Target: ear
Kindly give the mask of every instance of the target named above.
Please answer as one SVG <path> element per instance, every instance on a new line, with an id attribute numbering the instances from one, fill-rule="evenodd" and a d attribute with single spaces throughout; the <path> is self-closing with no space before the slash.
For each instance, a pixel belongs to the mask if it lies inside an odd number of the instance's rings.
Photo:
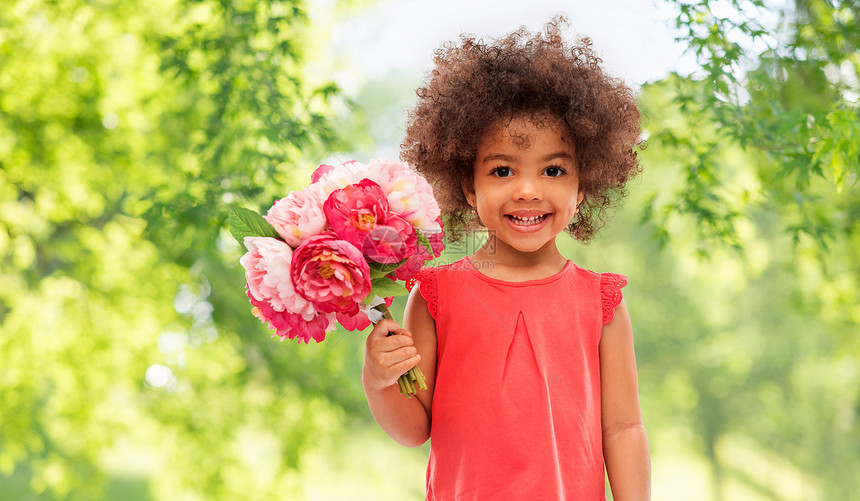
<path id="1" fill-rule="evenodd" d="M 577 196 L 577 211 L 585 198 L 585 189 L 581 187 L 578 191 Z"/>
<path id="2" fill-rule="evenodd" d="M 477 204 L 473 181 L 464 178 L 461 182 L 461 188 L 464 195 L 467 201 L 472 207 L 476 207 Z"/>

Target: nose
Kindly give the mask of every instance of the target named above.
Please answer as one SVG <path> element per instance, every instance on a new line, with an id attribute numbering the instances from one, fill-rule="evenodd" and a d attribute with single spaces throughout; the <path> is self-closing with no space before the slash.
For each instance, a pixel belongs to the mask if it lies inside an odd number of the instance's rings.
<path id="1" fill-rule="evenodd" d="M 542 198 L 540 188 L 538 181 L 530 176 L 523 175 L 519 177 L 513 187 L 512 198 L 519 201 L 526 201 L 539 200 Z"/>

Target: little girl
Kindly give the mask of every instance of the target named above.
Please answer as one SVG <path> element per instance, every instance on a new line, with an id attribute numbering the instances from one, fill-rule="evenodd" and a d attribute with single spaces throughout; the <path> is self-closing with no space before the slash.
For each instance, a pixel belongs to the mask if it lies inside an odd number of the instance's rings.
<path id="1" fill-rule="evenodd" d="M 419 102 L 412 111 L 401 156 L 432 182 L 447 222 L 446 233 L 451 240 L 480 225 L 489 232 L 486 244 L 468 257 L 447 265 L 421 270 L 407 302 L 403 328 L 391 320 L 382 320 L 368 335 L 362 381 L 371 412 L 383 429 L 401 445 L 418 446 L 431 439 L 426 491 L 427 500 L 605 500 L 604 464 L 615 501 L 650 499 L 650 457 L 638 399 L 637 376 L 630 319 L 620 289 L 628 282 L 624 276 L 585 270 L 563 257 L 555 239 L 562 230 L 585 242 L 594 234 L 606 209 L 639 168 L 635 150 L 640 136 L 639 115 L 631 89 L 603 73 L 587 39 L 569 48 L 560 36 L 561 18 L 536 35 L 522 30 L 490 43 L 467 37 L 438 51 L 428 83 L 418 90 Z M 428 389 L 407 400 L 398 392 L 397 377 L 418 364 L 427 378 Z"/>

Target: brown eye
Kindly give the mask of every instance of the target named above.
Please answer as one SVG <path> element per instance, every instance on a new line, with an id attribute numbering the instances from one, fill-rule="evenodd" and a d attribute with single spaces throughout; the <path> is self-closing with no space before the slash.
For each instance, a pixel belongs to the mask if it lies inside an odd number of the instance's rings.
<path id="1" fill-rule="evenodd" d="M 491 175 L 494 175 L 498 177 L 507 177 L 511 175 L 511 171 L 510 168 L 506 167 L 497 167 L 491 171 Z"/>
<path id="2" fill-rule="evenodd" d="M 546 169 L 545 172 L 549 177 L 558 177 L 564 174 L 565 172 L 566 171 L 562 168 L 557 166 L 551 166 Z"/>

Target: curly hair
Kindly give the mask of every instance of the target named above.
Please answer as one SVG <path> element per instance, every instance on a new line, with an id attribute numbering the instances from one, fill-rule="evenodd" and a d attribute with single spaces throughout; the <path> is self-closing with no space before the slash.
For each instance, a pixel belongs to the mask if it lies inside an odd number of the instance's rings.
<path id="1" fill-rule="evenodd" d="M 623 196 L 625 183 L 640 171 L 636 150 L 644 147 L 640 139 L 640 117 L 633 91 L 620 80 L 606 76 L 588 38 L 583 38 L 570 48 L 559 33 L 568 22 L 559 15 L 545 26 L 545 33 L 531 33 L 524 28 L 489 43 L 461 34 L 461 44 L 447 43 L 435 52 L 435 65 L 425 85 L 417 89 L 418 103 L 409 113 L 405 139 L 401 145 L 401 158 L 411 164 L 432 184 L 441 208 L 446 217 L 447 235 L 456 241 L 466 229 L 475 229 L 477 223 L 461 187 L 473 183 L 473 170 L 478 146 L 488 132 L 502 122 L 517 117 L 529 116 L 536 125 L 546 116 L 559 119 L 573 141 L 580 179 L 586 194 L 577 217 L 566 229 L 575 238 L 586 243 L 604 223 L 607 209 Z"/>

